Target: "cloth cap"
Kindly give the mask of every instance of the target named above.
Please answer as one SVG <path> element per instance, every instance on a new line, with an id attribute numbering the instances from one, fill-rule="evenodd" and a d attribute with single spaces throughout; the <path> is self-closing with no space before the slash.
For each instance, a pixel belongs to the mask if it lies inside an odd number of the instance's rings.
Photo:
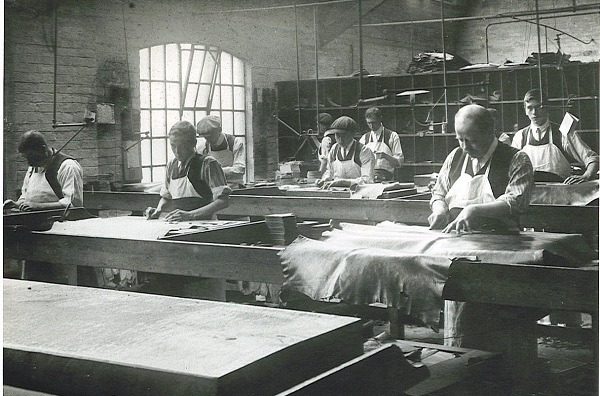
<path id="1" fill-rule="evenodd" d="M 202 119 L 198 122 L 196 127 L 198 135 L 202 136 L 210 133 L 216 130 L 220 133 L 222 131 L 221 120 L 218 116 L 208 115 Z"/>
<path id="2" fill-rule="evenodd" d="M 356 122 L 351 118 L 347 116 L 342 116 L 334 120 L 329 131 L 327 131 L 333 133 L 337 132 L 356 133 L 358 130 L 358 126 Z"/>

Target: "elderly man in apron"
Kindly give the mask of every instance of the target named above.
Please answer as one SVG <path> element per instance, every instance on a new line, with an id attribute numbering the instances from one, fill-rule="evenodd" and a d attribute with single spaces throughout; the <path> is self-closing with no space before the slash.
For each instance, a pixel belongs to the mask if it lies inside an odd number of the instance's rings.
<path id="1" fill-rule="evenodd" d="M 16 202 L 10 199 L 4 202 L 4 209 L 13 207 L 23 211 L 61 209 L 83 206 L 83 171 L 79 163 L 73 158 L 48 146 L 44 136 L 38 131 L 32 130 L 23 134 L 18 147 L 19 151 L 29 164 L 23 183 L 20 196 Z M 24 277 L 29 280 L 63 283 L 69 283 L 70 269 L 60 265 L 27 261 L 25 265 Z M 84 275 L 90 275 L 93 280 L 93 275 L 82 268 Z"/>
<path id="2" fill-rule="evenodd" d="M 513 138 L 512 146 L 525 152 L 529 155 L 534 168 L 536 181 L 559 181 L 568 184 L 578 184 L 589 180 L 596 176 L 598 168 L 599 157 L 580 137 L 575 131 L 566 131 L 562 133 L 557 124 L 550 122 L 548 108 L 543 106 L 549 102 L 538 88 L 526 92 L 524 99 L 524 106 L 526 114 L 531 121 L 530 125 L 518 131 Z M 571 162 L 576 162 L 585 165 L 585 172 L 581 175 L 572 175 L 571 168 Z"/>
<path id="3" fill-rule="evenodd" d="M 400 141 L 397 133 L 383 126 L 383 117 L 380 109 L 376 107 L 371 107 L 366 110 L 365 115 L 366 122 L 370 130 L 361 137 L 360 142 L 368 147 L 374 153 L 376 160 L 374 168 L 374 182 L 392 181 L 396 181 L 395 169 L 402 165 L 404 158 Z"/>
<path id="4" fill-rule="evenodd" d="M 227 184 L 225 176 L 219 164 L 214 158 L 200 154 L 196 152 L 196 130 L 192 124 L 186 121 L 179 121 L 170 129 L 168 137 L 171 148 L 175 157 L 167 164 L 165 182 L 160 192 L 161 198 L 156 208 L 151 207 L 146 210 L 147 219 L 156 219 L 169 208 L 164 219 L 168 221 L 183 221 L 216 219 L 216 213 L 229 206 L 229 196 L 231 189 Z M 162 275 L 156 274 L 157 292 L 172 295 L 182 295 L 188 297 L 198 297 L 219 300 L 224 300 L 224 280 L 216 279 L 202 279 L 172 275 Z M 153 291 L 151 286 L 149 291 Z"/>
<path id="5" fill-rule="evenodd" d="M 455 117 L 455 128 L 459 146 L 450 153 L 441 168 L 430 202 L 432 213 L 429 217 L 430 228 L 443 230 L 443 232 L 468 232 L 482 230 L 501 232 L 518 231 L 518 216 L 527 209 L 533 186 L 533 168 L 527 154 L 508 145 L 499 143 L 494 134 L 493 119 L 483 106 L 472 104 L 459 109 Z M 522 327 L 522 323 L 535 323 L 535 321 L 522 321 L 523 317 L 535 316 L 535 320 L 544 315 L 537 312 L 483 304 L 446 301 L 444 337 L 446 345 L 495 351 L 519 350 L 525 363 L 533 361 L 537 352 L 537 345 L 532 337 L 512 337 L 506 335 L 511 331 L 531 331 Z M 527 341 L 516 349 L 513 343 L 518 339 Z"/>
<path id="6" fill-rule="evenodd" d="M 243 138 L 223 133 L 221 120 L 218 116 L 210 115 L 200 120 L 196 125 L 197 133 L 200 138 L 196 147 L 196 151 L 201 154 L 210 156 L 216 159 L 221 166 L 226 177 L 228 185 L 233 189 L 244 188 L 244 179 L 246 159 L 245 147 Z"/>
<path id="7" fill-rule="evenodd" d="M 317 180 L 314 184 L 325 189 L 332 187 L 350 187 L 355 185 L 373 182 L 373 178 L 374 156 L 371 150 L 353 138 L 358 129 L 357 123 L 351 118 L 347 116 L 341 116 L 332 123 L 330 130 L 334 132 L 336 141 L 331 148 L 328 157 L 327 164 L 327 168 L 322 178 Z"/>

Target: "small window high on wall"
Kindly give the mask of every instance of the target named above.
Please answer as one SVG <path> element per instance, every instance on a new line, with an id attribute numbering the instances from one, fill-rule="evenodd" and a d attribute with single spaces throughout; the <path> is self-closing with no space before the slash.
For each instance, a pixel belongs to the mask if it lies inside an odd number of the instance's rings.
<path id="1" fill-rule="evenodd" d="M 142 182 L 164 181 L 165 164 L 173 157 L 168 142 L 167 135 L 170 128 L 176 121 L 185 120 L 195 124 L 207 114 L 220 116 L 223 132 L 246 138 L 246 86 L 244 64 L 241 60 L 216 47 L 196 44 L 184 44 L 180 43 L 154 46 L 140 50 L 140 92 L 141 132 L 149 131 L 148 138 L 141 140 Z"/>

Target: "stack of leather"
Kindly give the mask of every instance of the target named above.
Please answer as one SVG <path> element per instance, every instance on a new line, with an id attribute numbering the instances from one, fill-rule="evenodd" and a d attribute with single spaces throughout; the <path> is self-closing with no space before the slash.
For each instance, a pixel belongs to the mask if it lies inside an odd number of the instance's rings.
<path id="1" fill-rule="evenodd" d="M 285 214 L 278 214 L 266 215 L 265 218 L 266 224 L 269 230 L 272 240 L 275 245 L 289 245 L 298 235 L 297 225 L 295 215 L 289 213 Z"/>

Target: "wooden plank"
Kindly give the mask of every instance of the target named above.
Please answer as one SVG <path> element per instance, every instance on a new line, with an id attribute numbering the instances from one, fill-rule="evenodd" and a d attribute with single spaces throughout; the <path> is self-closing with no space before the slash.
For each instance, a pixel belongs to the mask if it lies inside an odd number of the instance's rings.
<path id="1" fill-rule="evenodd" d="M 598 266 L 577 268 L 511 264 L 496 264 L 472 262 L 461 260 L 457 260 L 450 265 L 448 280 L 444 286 L 443 297 L 450 300 L 465 301 L 556 310 L 568 310 L 592 313 L 598 312 Z"/>
<path id="2" fill-rule="evenodd" d="M 242 246 L 208 243 L 199 243 L 158 240 L 142 240 L 62 235 L 40 232 L 4 232 L 4 257 L 36 261 L 97 267 L 123 268 L 151 272 L 222 279 L 229 279 L 276 283 L 282 283 L 283 277 L 278 253 L 282 249 L 271 247 Z"/>
<path id="3" fill-rule="evenodd" d="M 278 396 L 306 396 L 339 395 L 402 395 L 404 390 L 423 380 L 428 374 L 426 369 L 418 369 L 412 366 L 405 358 L 401 350 L 393 344 L 388 344 L 325 372 L 277 395 Z"/>
<path id="4" fill-rule="evenodd" d="M 263 220 L 244 224 L 229 226 L 213 230 L 187 233 L 181 235 L 169 236 L 162 238 L 164 240 L 178 241 L 199 242 L 220 243 L 225 241 L 229 244 L 243 244 L 247 245 L 260 243 L 269 244 L 273 243 L 265 221 Z"/>
<path id="5" fill-rule="evenodd" d="M 263 216 L 270 214 L 293 212 L 297 217 L 311 219 L 333 219 L 351 221 L 370 221 L 379 222 L 387 220 L 420 225 L 427 225 L 430 212 L 428 201 L 399 199 L 381 200 L 311 197 L 271 196 L 233 195 L 230 198 L 230 206 L 219 213 L 227 215 L 250 216 Z M 555 206 L 531 205 L 528 211 L 521 218 L 521 227 L 564 232 L 592 233 L 599 230 L 599 206 Z M 133 211 L 143 210 L 148 206 L 155 206 L 159 198 L 158 194 L 104 192 L 84 192 L 84 201 L 87 209 L 111 209 Z"/>
<path id="6" fill-rule="evenodd" d="M 109 394 L 148 395 L 185 395 L 274 394 L 362 354 L 362 327 L 359 319 L 217 302 L 12 280 L 4 280 L 4 380 L 7 385 L 51 393 L 84 395 Z"/>

